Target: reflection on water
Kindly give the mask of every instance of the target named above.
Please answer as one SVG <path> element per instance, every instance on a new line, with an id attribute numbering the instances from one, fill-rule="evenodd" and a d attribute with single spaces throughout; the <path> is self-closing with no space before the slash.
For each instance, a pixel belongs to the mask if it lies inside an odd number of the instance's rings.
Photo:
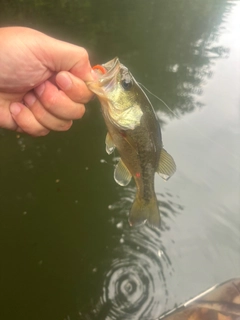
<path id="1" fill-rule="evenodd" d="M 113 204 L 109 205 L 108 209 L 114 212 L 111 218 L 111 222 L 116 225 L 117 228 L 123 228 L 123 223 L 126 224 L 130 209 L 134 200 L 136 192 L 136 189 L 132 187 L 126 187 L 124 188 L 117 186 L 120 198 L 120 200 Z M 180 213 L 184 209 L 183 205 L 179 203 L 179 196 L 173 196 L 169 190 L 164 191 L 166 192 L 156 192 L 158 204 L 161 220 L 161 231 L 168 230 L 167 220 L 176 215 Z M 127 233 L 129 229 L 128 226 L 124 226 L 127 228 Z"/>
<path id="2" fill-rule="evenodd" d="M 190 3 L 188 0 L 174 1 L 163 3 L 157 0 L 148 1 L 148 3 L 123 1 L 104 0 L 101 6 L 92 1 L 87 0 L 57 1 L 26 0 L 21 2 L 21 6 L 17 0 L 10 0 L 1 3 L 0 20 L 2 24 L 8 24 L 13 20 L 15 24 L 35 27 L 61 38 L 66 38 L 87 47 L 93 64 L 100 63 L 111 59 L 117 55 L 124 64 L 131 67 L 133 74 L 154 92 L 161 96 L 174 110 L 180 114 L 191 112 L 197 107 L 203 106 L 194 96 L 202 94 L 202 86 L 212 75 L 212 69 L 217 59 L 227 57 L 229 53 L 229 48 L 216 43 L 220 35 L 225 31 L 223 23 L 227 18 L 232 8 L 235 4 L 234 1 L 214 0 L 203 2 L 199 0 Z M 156 108 L 161 110 L 162 106 L 156 104 Z M 170 113 L 166 109 L 164 113 Z M 33 17 L 32 21 L 29 17 Z"/>
<path id="3" fill-rule="evenodd" d="M 57 319 L 61 320 L 124 319 L 154 319 L 164 310 L 185 301 L 214 284 L 235 276 L 239 273 L 239 162 L 229 152 L 225 153 L 195 131 L 185 129 L 187 124 L 172 118 L 172 113 L 156 100 L 153 105 L 167 125 L 163 126 L 164 143 L 178 164 L 178 171 L 167 184 L 168 192 L 156 178 L 156 188 L 162 220 L 161 231 L 152 230 L 145 226 L 138 229 L 131 229 L 126 221 L 136 191 L 132 188 L 123 189 L 115 184 L 111 168 L 102 165 L 99 160 L 105 157 L 104 142 L 106 131 L 97 103 L 91 102 L 83 119 L 76 121 L 69 132 L 56 133 L 37 139 L 0 130 L 0 221 L 0 243 L 4 245 L 1 255 L 0 269 L 1 295 L 0 318 L 28 320 Z M 0 18 L 1 25 L 26 25 L 38 29 L 56 37 L 82 45 L 88 49 L 92 64 L 101 63 L 118 56 L 140 82 L 164 100 L 177 115 L 184 115 L 184 120 L 213 140 L 218 142 L 234 153 L 239 153 L 239 49 L 239 1 L 211 0 L 207 1 L 195 0 L 148 1 L 108 0 L 99 1 L 81 0 L 22 0 L 1 1 Z M 220 40 L 223 34 L 226 41 Z"/>
<path id="4" fill-rule="evenodd" d="M 108 320 L 123 319 L 147 319 L 145 320 L 153 319 L 163 313 L 166 309 L 169 294 L 168 290 L 167 281 L 174 273 L 171 261 L 165 249 L 161 239 L 161 232 L 168 229 L 167 220 L 174 215 L 180 213 L 182 206 L 175 202 L 172 195 L 168 192 L 158 195 L 160 208 L 162 216 L 162 223 L 161 230 L 156 229 L 152 229 L 145 225 L 138 228 L 130 228 L 127 222 L 128 209 L 134 200 L 135 192 L 134 188 L 128 187 L 119 192 L 121 196 L 119 201 L 108 207 L 112 211 L 110 223 L 114 224 L 118 231 L 118 236 L 119 244 L 113 251 L 111 261 L 107 263 L 108 267 L 103 279 L 101 298 L 94 310 L 96 319 L 104 319 Z"/>
<path id="5" fill-rule="evenodd" d="M 103 293 L 101 301 L 103 305 L 109 303 L 109 309 L 106 319 L 148 319 L 154 315 L 161 313 L 164 309 L 168 294 L 165 277 L 164 273 L 169 265 L 169 261 L 165 256 L 159 240 L 159 233 L 153 231 L 146 227 L 143 227 L 138 230 L 134 230 L 128 233 L 124 233 L 120 241 L 122 244 L 115 252 L 116 257 L 111 264 L 110 269 L 106 275 L 103 285 Z"/>

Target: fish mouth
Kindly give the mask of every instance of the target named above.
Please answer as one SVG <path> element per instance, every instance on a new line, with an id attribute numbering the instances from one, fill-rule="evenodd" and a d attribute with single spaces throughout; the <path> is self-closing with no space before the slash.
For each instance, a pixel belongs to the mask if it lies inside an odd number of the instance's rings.
<path id="1" fill-rule="evenodd" d="M 106 93 L 112 91 L 115 86 L 117 82 L 117 74 L 120 72 L 121 64 L 117 56 L 115 58 L 111 60 L 104 64 L 93 67 L 93 71 L 94 70 L 97 77 L 97 80 L 89 82 L 86 83 L 89 89 L 94 93 L 100 98 L 105 99 L 106 101 L 107 97 Z"/>
<path id="2" fill-rule="evenodd" d="M 114 79 L 116 79 L 116 76 L 120 70 L 121 65 L 119 60 L 118 57 L 116 57 L 101 66 L 105 69 L 106 73 L 102 74 L 98 74 L 98 82 L 101 87 L 110 86 L 114 83 L 115 83 Z"/>
<path id="3" fill-rule="evenodd" d="M 101 87 L 106 86 L 107 86 L 111 83 L 113 79 L 115 79 L 120 69 L 121 65 L 119 60 L 118 57 L 115 58 L 101 65 L 101 70 L 99 67 L 99 72 L 96 72 L 96 73 L 98 77 L 98 83 Z M 98 66 L 96 66 L 96 69 L 98 69 Z M 93 69 L 95 69 L 94 66 Z"/>
<path id="4" fill-rule="evenodd" d="M 115 69 L 119 67 L 120 67 L 120 62 L 118 57 L 115 57 L 115 58 L 102 65 L 107 71 L 107 73 L 115 72 L 114 71 Z"/>

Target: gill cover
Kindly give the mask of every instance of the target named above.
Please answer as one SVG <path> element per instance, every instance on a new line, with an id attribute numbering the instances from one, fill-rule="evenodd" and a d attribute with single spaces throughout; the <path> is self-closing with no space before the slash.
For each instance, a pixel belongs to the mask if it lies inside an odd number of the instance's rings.
<path id="1" fill-rule="evenodd" d="M 111 123 L 122 130 L 133 130 L 140 125 L 141 118 L 143 114 L 140 105 L 135 102 L 131 97 L 135 86 L 138 86 L 136 81 L 126 67 L 120 63 L 119 59 L 116 58 L 99 67 L 98 65 L 94 67 L 98 72 L 98 82 L 88 82 L 89 89 L 96 93 L 101 101 L 103 108 L 104 115 L 108 118 Z"/>

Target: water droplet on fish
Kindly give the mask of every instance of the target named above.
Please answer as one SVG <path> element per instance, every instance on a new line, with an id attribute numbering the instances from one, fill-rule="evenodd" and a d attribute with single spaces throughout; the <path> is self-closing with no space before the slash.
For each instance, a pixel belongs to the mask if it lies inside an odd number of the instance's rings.
<path id="1" fill-rule="evenodd" d="M 122 221 L 118 223 L 117 223 L 116 227 L 119 229 L 123 227 L 123 222 Z"/>

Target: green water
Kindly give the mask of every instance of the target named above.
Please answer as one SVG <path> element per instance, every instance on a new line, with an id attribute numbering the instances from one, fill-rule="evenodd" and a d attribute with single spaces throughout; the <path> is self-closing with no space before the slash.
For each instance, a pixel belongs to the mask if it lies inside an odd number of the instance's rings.
<path id="1" fill-rule="evenodd" d="M 160 120 L 165 148 L 175 159 L 178 169 L 174 176 L 166 183 L 156 176 L 155 184 L 162 218 L 162 229 L 158 232 L 147 228 L 131 229 L 127 222 L 128 211 L 134 198 L 134 182 L 127 188 L 119 187 L 113 180 L 114 157 L 106 155 L 104 142 L 106 130 L 97 100 L 88 104 L 85 116 L 74 124 L 68 132 L 52 133 L 42 138 L 34 138 L 0 129 L 0 319 L 9 320 L 147 319 L 154 320 L 163 312 L 192 297 L 211 286 L 240 274 L 240 159 L 240 91 L 239 87 L 240 73 L 240 2 L 215 0 L 127 1 L 105 0 L 101 1 L 71 0 L 52 1 L 26 0 L 18 1 L 0 1 L 0 25 L 22 25 L 32 27 L 64 40 L 83 46 L 88 50 L 92 65 L 105 62 L 116 56 L 131 70 L 135 78 L 166 102 L 176 115 L 171 113 L 160 101 L 151 98 Z"/>

